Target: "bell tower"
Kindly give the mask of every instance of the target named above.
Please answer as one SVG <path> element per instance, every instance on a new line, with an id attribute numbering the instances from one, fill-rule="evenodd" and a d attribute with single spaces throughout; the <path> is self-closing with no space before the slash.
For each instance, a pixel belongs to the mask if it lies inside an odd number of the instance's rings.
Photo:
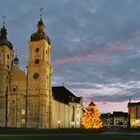
<path id="1" fill-rule="evenodd" d="M 5 16 L 3 16 L 3 26 L 0 31 L 0 110 L 1 114 L 0 119 L 0 127 L 5 127 L 3 126 L 7 127 L 8 123 L 8 104 L 10 88 L 10 82 L 11 78 L 10 75 L 10 71 L 12 67 L 12 62 L 14 55 L 13 46 L 9 40 L 7 38 L 7 30 L 5 26 Z"/>
<path id="2" fill-rule="evenodd" d="M 31 35 L 31 37 L 29 43 L 29 61 L 27 67 L 27 122 L 26 127 L 31 128 L 50 128 L 51 126 L 51 109 L 52 87 L 52 75 L 51 56 L 51 50 L 52 48 L 49 37 L 46 35 L 45 30 L 45 25 L 42 18 L 42 8 L 41 10 L 40 19 L 38 22 L 37 27 L 37 31 Z"/>

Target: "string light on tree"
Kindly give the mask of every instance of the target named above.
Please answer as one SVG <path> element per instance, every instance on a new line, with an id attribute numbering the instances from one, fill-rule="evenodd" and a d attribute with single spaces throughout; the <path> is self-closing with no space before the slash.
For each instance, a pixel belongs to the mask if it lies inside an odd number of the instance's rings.
<path id="1" fill-rule="evenodd" d="M 90 102 L 90 103 L 86 109 L 85 110 L 82 120 L 82 124 L 84 128 L 91 129 L 93 128 L 94 129 L 102 128 L 102 121 L 100 117 L 100 113 L 96 105 L 97 104 L 95 104 L 92 102 Z"/>

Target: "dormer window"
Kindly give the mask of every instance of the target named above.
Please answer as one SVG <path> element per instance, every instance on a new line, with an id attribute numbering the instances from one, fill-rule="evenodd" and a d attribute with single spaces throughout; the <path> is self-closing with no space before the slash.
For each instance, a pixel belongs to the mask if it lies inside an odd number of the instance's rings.
<path id="1" fill-rule="evenodd" d="M 40 52 L 39 51 L 39 48 L 36 48 L 36 53 Z"/>
<path id="2" fill-rule="evenodd" d="M 35 64 L 39 64 L 39 59 L 36 59 L 35 62 Z"/>

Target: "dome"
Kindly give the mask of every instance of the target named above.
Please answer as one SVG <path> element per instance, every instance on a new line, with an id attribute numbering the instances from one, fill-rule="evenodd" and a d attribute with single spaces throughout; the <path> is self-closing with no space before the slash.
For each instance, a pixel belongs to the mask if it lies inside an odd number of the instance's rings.
<path id="1" fill-rule="evenodd" d="M 51 43 L 49 37 L 44 33 L 46 32 L 35 32 L 37 33 L 33 33 L 31 36 L 30 42 L 31 41 L 38 41 L 43 39 L 47 41 L 50 46 Z"/>
<path id="2" fill-rule="evenodd" d="M 17 56 L 15 56 L 14 61 L 15 62 L 19 62 L 19 60 Z"/>
<path id="3" fill-rule="evenodd" d="M 50 46 L 51 42 L 49 38 L 45 33 L 45 26 L 43 21 L 42 18 L 38 21 L 37 28 L 37 32 L 33 33 L 31 36 L 30 41 L 38 41 L 43 39 L 47 41 Z"/>
<path id="4" fill-rule="evenodd" d="M 0 38 L 0 46 L 6 45 L 9 49 L 13 50 L 13 46 L 11 42 L 6 39 L 2 38 L 1 40 Z"/>
<path id="5" fill-rule="evenodd" d="M 0 34 L 0 46 L 4 45 L 8 46 L 9 49 L 13 50 L 13 46 L 11 42 L 7 39 L 7 31 L 4 25 L 1 29 Z"/>

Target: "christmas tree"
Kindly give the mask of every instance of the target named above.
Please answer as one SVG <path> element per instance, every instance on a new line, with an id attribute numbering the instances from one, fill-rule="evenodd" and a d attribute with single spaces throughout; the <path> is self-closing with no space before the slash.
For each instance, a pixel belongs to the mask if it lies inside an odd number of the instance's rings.
<path id="1" fill-rule="evenodd" d="M 90 103 L 86 109 L 85 109 L 82 120 L 82 124 L 84 128 L 91 129 L 95 129 L 102 128 L 102 121 L 100 117 L 100 113 L 96 105 L 97 104 L 95 104 L 92 102 L 90 102 Z"/>

